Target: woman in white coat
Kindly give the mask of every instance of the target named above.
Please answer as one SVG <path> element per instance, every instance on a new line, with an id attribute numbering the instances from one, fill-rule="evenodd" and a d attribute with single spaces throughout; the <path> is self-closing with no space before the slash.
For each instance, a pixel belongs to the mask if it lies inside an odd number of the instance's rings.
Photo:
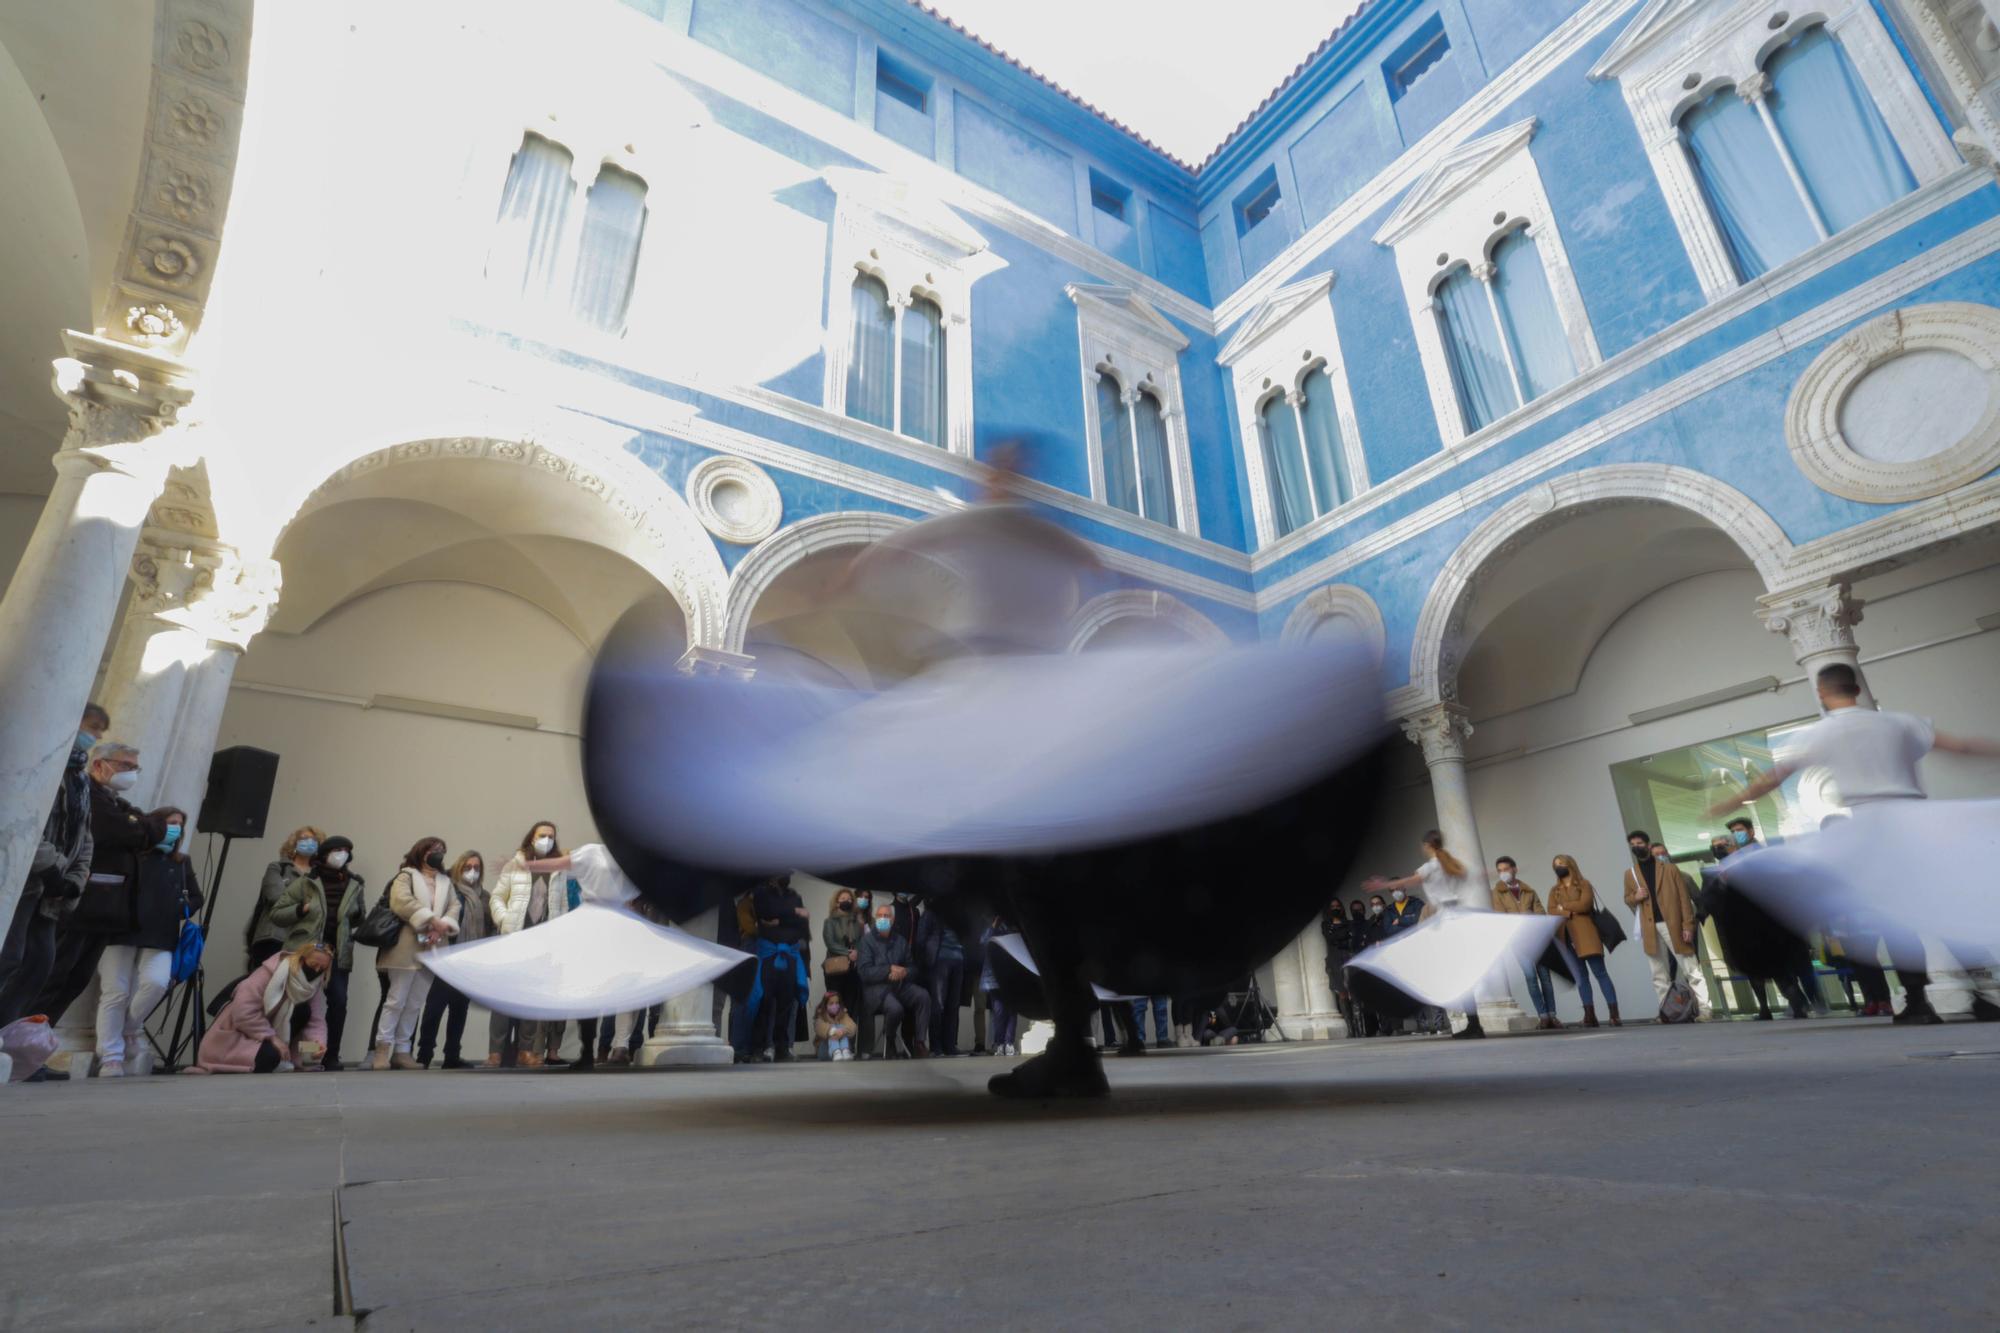
<path id="1" fill-rule="evenodd" d="M 389 885 L 389 907 L 404 923 L 394 943 L 378 952 L 377 966 L 388 978 L 375 1039 L 375 1051 L 371 1069 L 421 1069 L 410 1051 L 433 975 L 420 963 L 420 954 L 447 942 L 459 933 L 460 899 L 445 868 L 446 844 L 438 837 L 425 837 L 413 845 Z"/>
<path id="2" fill-rule="evenodd" d="M 550 871 L 530 869 L 530 863 L 539 860 L 553 862 L 563 857 L 557 826 L 548 820 L 533 824 L 516 851 L 492 880 L 488 910 L 499 935 L 507 935 L 554 919 L 568 909 L 567 879 Z M 562 1065 L 559 1054 L 565 1024 L 516 1019 L 495 1010 L 492 1015 L 488 1067 L 537 1067 L 543 1064 L 546 1051 L 549 1064 Z"/>

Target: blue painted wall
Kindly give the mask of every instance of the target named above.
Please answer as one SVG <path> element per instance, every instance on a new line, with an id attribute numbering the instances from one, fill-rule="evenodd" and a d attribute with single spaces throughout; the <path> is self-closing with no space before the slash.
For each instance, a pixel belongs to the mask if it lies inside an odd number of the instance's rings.
<path id="1" fill-rule="evenodd" d="M 852 31 L 813 9 L 784 0 L 695 0 L 690 27 L 691 36 L 836 110 L 851 114 L 855 104 L 856 37 Z"/>

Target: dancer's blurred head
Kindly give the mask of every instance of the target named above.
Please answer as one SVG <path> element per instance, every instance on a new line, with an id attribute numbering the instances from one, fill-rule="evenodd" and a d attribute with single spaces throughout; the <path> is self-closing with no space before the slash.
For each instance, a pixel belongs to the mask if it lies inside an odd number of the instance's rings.
<path id="1" fill-rule="evenodd" d="M 1835 708 L 1852 706 L 1857 702 L 1861 692 L 1858 674 L 1852 666 L 1842 663 L 1834 663 L 1820 669 L 1815 676 L 1816 693 L 1824 707 Z"/>

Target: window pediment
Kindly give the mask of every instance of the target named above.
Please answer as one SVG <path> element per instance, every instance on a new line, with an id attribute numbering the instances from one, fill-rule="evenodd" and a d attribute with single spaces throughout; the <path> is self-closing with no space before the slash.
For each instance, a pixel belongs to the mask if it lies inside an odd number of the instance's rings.
<path id="1" fill-rule="evenodd" d="M 1326 299 L 1336 279 L 1334 271 L 1328 271 L 1307 280 L 1289 285 L 1274 293 L 1229 340 L 1217 357 L 1218 364 L 1229 366 L 1237 363 L 1317 301 Z"/>
<path id="2" fill-rule="evenodd" d="M 1461 198 L 1481 180 L 1522 153 L 1537 128 L 1538 120 L 1530 117 L 1493 133 L 1467 142 L 1446 153 L 1407 193 L 1403 200 L 1375 234 L 1377 244 L 1395 245 Z"/>

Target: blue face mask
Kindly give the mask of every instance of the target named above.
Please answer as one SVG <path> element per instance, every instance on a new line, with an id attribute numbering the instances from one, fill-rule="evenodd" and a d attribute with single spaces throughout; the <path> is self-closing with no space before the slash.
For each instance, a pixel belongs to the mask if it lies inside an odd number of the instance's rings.
<path id="1" fill-rule="evenodd" d="M 310 858 L 318 851 L 318 844 L 316 839 L 301 839 L 296 845 L 296 853 Z"/>
<path id="2" fill-rule="evenodd" d="M 1750 834 L 1745 830 L 1738 829 L 1732 831 L 1732 836 L 1735 843 L 1738 847 L 1746 846 L 1750 840 Z"/>
<path id="3" fill-rule="evenodd" d="M 874 920 L 874 927 L 878 933 L 885 934 L 891 930 L 893 925 L 893 918 L 881 917 Z"/>
<path id="4" fill-rule="evenodd" d="M 157 845 L 158 850 L 164 851 L 171 851 L 177 844 L 181 836 L 182 828 L 178 825 L 169 825 L 166 829 L 163 839 Z"/>

